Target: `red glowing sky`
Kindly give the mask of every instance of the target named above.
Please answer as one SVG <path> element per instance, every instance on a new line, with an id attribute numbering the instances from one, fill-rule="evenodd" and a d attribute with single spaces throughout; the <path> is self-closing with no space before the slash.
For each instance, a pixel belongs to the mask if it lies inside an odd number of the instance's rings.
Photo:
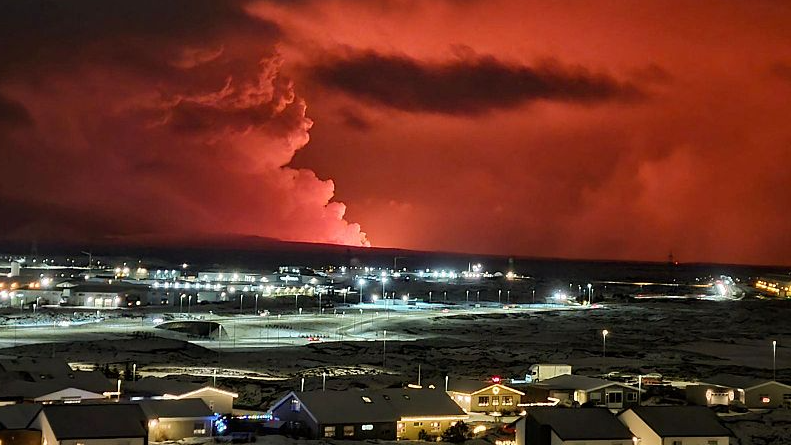
<path id="1" fill-rule="evenodd" d="M 243 233 L 289 240 L 532 256 L 662 260 L 672 251 L 679 260 L 780 264 L 791 264 L 787 209 L 791 199 L 791 30 L 791 4 L 775 1 L 528 2 L 465 0 L 359 2 L 355 0 L 247 1 L 193 0 L 119 2 L 35 0 L 0 4 L 0 41 L 9 42 L 0 57 L 1 229 L 5 238 L 108 238 L 185 233 Z"/>

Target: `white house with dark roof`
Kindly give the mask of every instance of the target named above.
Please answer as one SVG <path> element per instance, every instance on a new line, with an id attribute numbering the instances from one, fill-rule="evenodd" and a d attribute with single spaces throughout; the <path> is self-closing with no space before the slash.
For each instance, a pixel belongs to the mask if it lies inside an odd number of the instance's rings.
<path id="1" fill-rule="evenodd" d="M 717 416 L 711 409 L 701 406 L 641 406 L 628 409 L 618 415 L 618 419 L 628 427 L 638 439 L 640 445 L 728 445 L 732 432 L 722 425 Z"/>
<path id="2" fill-rule="evenodd" d="M 73 370 L 64 360 L 41 358 L 14 358 L 10 359 L 0 359 L 0 404 L 7 404 L 27 402 L 57 402 L 74 403 L 84 401 L 97 401 L 105 399 L 117 394 L 117 384 L 108 379 L 98 371 L 81 371 Z"/>
<path id="3" fill-rule="evenodd" d="M 782 407 L 791 408 L 791 385 L 768 379 L 764 379 L 726 374 L 720 374 L 706 380 L 707 384 L 718 386 L 731 389 L 734 393 L 734 399 L 739 401 L 749 408 L 757 409 L 764 408 L 780 408 Z"/>
<path id="4" fill-rule="evenodd" d="M 28 427 L 41 431 L 41 443 L 47 445 L 146 445 L 148 435 L 146 418 L 140 406 L 131 404 L 104 403 L 106 404 L 82 404 L 44 405 Z"/>
<path id="5" fill-rule="evenodd" d="M 551 407 L 527 408 L 526 415 L 519 419 L 516 426 L 516 445 L 576 445 L 580 444 L 591 445 L 633 445 L 634 434 L 606 408 L 573 408 Z"/>
<path id="6" fill-rule="evenodd" d="M 134 382 L 127 382 L 124 387 L 124 394 L 131 400 L 160 399 L 172 399 L 176 400 L 193 399 L 202 399 L 213 413 L 226 414 L 232 413 L 234 401 L 239 396 L 235 392 L 209 385 L 152 377 L 147 377 Z"/>
<path id="7" fill-rule="evenodd" d="M 386 389 L 377 391 L 365 390 L 290 392 L 269 409 L 275 418 L 289 423 L 291 430 L 312 438 L 329 438 L 353 440 L 381 439 L 386 440 L 404 439 L 415 440 L 423 430 L 427 435 L 438 437 L 449 427 L 459 421 L 468 419 L 468 415 L 440 389 Z"/>
<path id="8" fill-rule="evenodd" d="M 179 440 L 190 437 L 210 437 L 212 432 L 212 422 L 214 418 L 214 412 L 199 398 L 178 400 L 146 400 L 137 402 L 144 412 L 147 422 L 150 441 Z"/>
<path id="9" fill-rule="evenodd" d="M 527 392 L 532 402 L 543 402 L 551 398 L 560 400 L 562 402 L 576 402 L 581 405 L 590 405 L 612 409 L 621 409 L 625 407 L 638 405 L 640 398 L 639 393 L 646 391 L 623 383 L 584 376 L 567 374 L 558 376 L 530 385 Z"/>

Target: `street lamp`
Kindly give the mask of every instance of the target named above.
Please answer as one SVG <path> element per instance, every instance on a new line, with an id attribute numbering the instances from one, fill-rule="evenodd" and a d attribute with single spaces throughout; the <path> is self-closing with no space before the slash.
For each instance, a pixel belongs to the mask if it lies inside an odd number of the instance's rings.
<path id="1" fill-rule="evenodd" d="M 501 297 L 502 289 L 499 289 L 498 292 L 498 304 L 502 303 L 501 302 Z"/>
<path id="2" fill-rule="evenodd" d="M 366 282 L 364 279 L 359 279 L 358 281 L 360 296 L 359 303 L 362 304 L 363 302 L 363 288 Z"/>
<path id="3" fill-rule="evenodd" d="M 188 314 L 191 313 L 191 303 L 192 295 L 189 295 L 188 298 Z"/>
<path id="4" fill-rule="evenodd" d="M 386 363 L 386 337 L 387 331 L 383 329 L 383 368 L 385 367 Z"/>
<path id="5" fill-rule="evenodd" d="M 183 313 L 183 300 L 186 295 L 185 294 L 181 294 L 180 297 L 180 313 Z"/>
<path id="6" fill-rule="evenodd" d="M 258 309 L 257 311 L 258 303 L 259 294 L 256 293 L 255 296 L 255 315 L 258 315 Z"/>
<path id="7" fill-rule="evenodd" d="M 606 338 L 609 333 L 610 332 L 606 329 L 604 329 L 603 331 L 602 329 L 603 347 L 603 358 L 606 358 Z"/>
<path id="8" fill-rule="evenodd" d="M 592 285 L 593 284 L 589 283 L 587 285 L 589 295 L 588 302 L 589 305 L 592 304 Z"/>
<path id="9" fill-rule="evenodd" d="M 240 314 L 244 313 L 243 312 L 243 302 L 244 294 L 240 294 Z"/>
<path id="10" fill-rule="evenodd" d="M 469 290 L 466 290 L 466 302 L 469 303 Z"/>
<path id="11" fill-rule="evenodd" d="M 772 343 L 773 357 L 773 380 L 776 380 L 776 351 L 777 341 L 773 339 Z"/>
<path id="12" fill-rule="evenodd" d="M 382 283 L 382 292 L 383 298 L 385 298 L 386 300 L 385 285 L 386 281 L 387 283 L 387 277 L 383 276 L 382 277 L 381 279 Z"/>

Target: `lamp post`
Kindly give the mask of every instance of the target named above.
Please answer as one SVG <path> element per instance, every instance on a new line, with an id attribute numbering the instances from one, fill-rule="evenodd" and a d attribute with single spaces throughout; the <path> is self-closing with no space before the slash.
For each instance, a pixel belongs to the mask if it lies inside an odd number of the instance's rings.
<path id="1" fill-rule="evenodd" d="M 776 351 L 777 341 L 773 339 L 772 343 L 773 359 L 773 380 L 776 380 Z"/>
<path id="2" fill-rule="evenodd" d="M 603 329 L 605 330 L 602 330 L 603 346 L 603 358 L 606 358 L 606 339 L 609 332 L 607 329 Z"/>
<path id="3" fill-rule="evenodd" d="M 501 297 L 502 289 L 499 289 L 498 292 L 498 304 L 502 303 L 501 302 Z"/>
<path id="4" fill-rule="evenodd" d="M 364 279 L 359 279 L 358 282 L 360 296 L 359 303 L 362 304 L 363 302 L 363 288 L 366 282 Z"/>
<path id="5" fill-rule="evenodd" d="M 383 330 L 383 368 L 385 367 L 386 363 L 386 339 L 387 331 L 385 330 Z"/>
<path id="6" fill-rule="evenodd" d="M 469 303 L 469 290 L 466 290 L 466 303 Z"/>
<path id="7" fill-rule="evenodd" d="M 258 306 L 258 302 L 259 294 L 256 293 L 255 296 L 255 315 L 258 315 L 258 309 L 257 311 Z"/>
<path id="8" fill-rule="evenodd" d="M 382 282 L 382 295 L 386 300 L 385 286 L 386 280 L 387 282 L 387 277 L 383 275 L 382 276 L 381 280 Z"/>
<path id="9" fill-rule="evenodd" d="M 592 304 L 592 284 L 590 283 L 587 284 L 588 292 L 588 303 L 589 305 Z"/>
<path id="10" fill-rule="evenodd" d="M 191 313 L 191 303 L 192 295 L 189 295 L 188 298 L 188 314 Z"/>
<path id="11" fill-rule="evenodd" d="M 244 313 L 243 312 L 243 302 L 244 294 L 240 294 L 240 314 Z"/>
<path id="12" fill-rule="evenodd" d="M 432 300 L 432 291 L 429 291 L 429 302 L 433 301 Z"/>
<path id="13" fill-rule="evenodd" d="M 185 294 L 181 294 L 180 297 L 180 313 L 183 313 L 183 300 L 186 295 Z"/>

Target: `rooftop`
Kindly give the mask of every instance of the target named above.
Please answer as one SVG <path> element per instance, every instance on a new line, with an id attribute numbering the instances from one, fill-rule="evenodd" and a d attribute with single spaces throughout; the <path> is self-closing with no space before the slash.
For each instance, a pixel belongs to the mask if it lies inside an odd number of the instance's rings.
<path id="1" fill-rule="evenodd" d="M 731 436 L 731 432 L 721 424 L 717 416 L 711 409 L 701 406 L 641 406 L 630 409 L 661 437 L 704 437 Z"/>
<path id="2" fill-rule="evenodd" d="M 535 387 L 551 389 L 571 389 L 588 391 L 612 385 L 617 385 L 631 388 L 631 386 L 622 383 L 596 378 L 579 375 L 570 374 L 566 374 L 543 380 L 532 385 Z"/>
<path id="3" fill-rule="evenodd" d="M 215 414 L 209 408 L 203 400 L 199 399 L 163 400 L 150 400 L 140 401 L 139 404 L 147 418 L 195 418 L 210 417 Z"/>
<path id="4" fill-rule="evenodd" d="M 295 392 L 294 394 L 302 403 L 307 410 L 321 423 L 366 422 L 391 422 L 404 417 L 453 416 L 466 417 L 466 413 L 442 390 L 420 389 L 386 389 L 377 391 L 360 390 Z"/>
<path id="5" fill-rule="evenodd" d="M 527 416 L 532 418 L 540 424 L 549 426 L 559 438 L 565 441 L 570 440 L 616 440 L 625 439 L 632 440 L 633 433 L 605 408 L 569 408 L 547 407 L 528 408 Z"/>
<path id="6" fill-rule="evenodd" d="M 147 437 L 147 431 L 145 427 L 147 421 L 140 406 L 132 404 L 105 403 L 107 404 L 79 404 L 45 405 L 42 411 L 50 425 L 54 434 L 59 441 L 64 440 L 87 439 Z"/>

